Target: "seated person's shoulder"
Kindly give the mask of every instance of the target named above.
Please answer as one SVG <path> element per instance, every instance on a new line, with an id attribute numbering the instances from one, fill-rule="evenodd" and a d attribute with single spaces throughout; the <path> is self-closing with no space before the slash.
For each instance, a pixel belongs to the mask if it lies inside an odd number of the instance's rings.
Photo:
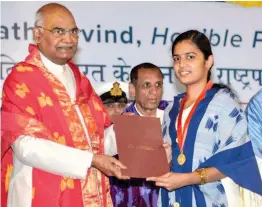
<path id="1" fill-rule="evenodd" d="M 250 100 L 247 107 L 253 107 L 253 105 L 255 105 L 260 108 L 262 108 L 262 89 L 260 89 Z"/>

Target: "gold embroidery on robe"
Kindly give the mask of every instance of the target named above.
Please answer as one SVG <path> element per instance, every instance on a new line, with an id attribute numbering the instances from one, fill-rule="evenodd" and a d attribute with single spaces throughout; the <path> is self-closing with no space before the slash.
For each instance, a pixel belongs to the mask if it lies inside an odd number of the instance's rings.
<path id="1" fill-rule="evenodd" d="M 34 70 L 30 67 L 28 66 L 19 66 L 15 68 L 17 69 L 16 70 L 19 72 L 25 72 L 27 71 L 30 72 Z"/>
<path id="2" fill-rule="evenodd" d="M 74 180 L 72 178 L 64 177 L 63 178 L 61 181 L 61 183 L 60 187 L 61 191 L 63 191 L 67 188 L 72 189 L 74 188 Z"/>
<path id="3" fill-rule="evenodd" d="M 13 165 L 12 164 L 8 164 L 7 166 L 7 170 L 5 180 L 5 191 L 7 192 L 8 191 L 9 183 L 11 176 L 13 168 Z"/>
<path id="4" fill-rule="evenodd" d="M 60 136 L 58 132 L 54 132 L 54 141 L 57 143 L 64 145 L 66 144 L 65 137 L 64 136 Z"/>
<path id="5" fill-rule="evenodd" d="M 100 105 L 95 101 L 93 101 L 94 106 L 97 111 L 102 111 L 102 109 L 101 105 Z"/>
<path id="6" fill-rule="evenodd" d="M 33 187 L 32 190 L 32 199 L 34 199 L 35 195 L 35 187 Z"/>
<path id="7" fill-rule="evenodd" d="M 48 106 L 53 106 L 53 103 L 50 97 L 45 95 L 44 93 L 41 93 L 41 96 L 37 98 L 39 103 L 40 107 L 44 107 L 50 105 Z"/>
<path id="8" fill-rule="evenodd" d="M 35 114 L 35 112 L 32 107 L 28 106 L 26 107 L 26 111 L 30 114 L 34 116 Z"/>
<path id="9" fill-rule="evenodd" d="M 16 93 L 20 98 L 24 98 L 26 95 L 26 94 L 30 92 L 30 91 L 26 85 L 27 84 L 22 83 L 21 84 L 17 84 L 16 86 L 17 90 L 16 88 Z"/>

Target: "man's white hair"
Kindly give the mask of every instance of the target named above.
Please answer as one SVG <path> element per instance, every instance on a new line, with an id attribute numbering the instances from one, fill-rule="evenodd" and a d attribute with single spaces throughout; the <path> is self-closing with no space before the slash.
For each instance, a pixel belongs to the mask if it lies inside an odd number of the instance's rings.
<path id="1" fill-rule="evenodd" d="M 38 11 L 36 14 L 35 19 L 35 26 L 39 26 L 43 27 L 44 25 L 44 16 L 42 11 Z"/>

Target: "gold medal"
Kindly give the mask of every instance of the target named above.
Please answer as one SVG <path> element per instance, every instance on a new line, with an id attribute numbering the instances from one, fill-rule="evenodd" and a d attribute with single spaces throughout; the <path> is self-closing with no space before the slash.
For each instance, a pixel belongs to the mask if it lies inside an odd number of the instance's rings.
<path id="1" fill-rule="evenodd" d="M 177 161 L 179 165 L 183 165 L 185 163 L 186 159 L 186 157 L 184 153 L 182 152 L 181 152 L 178 157 L 177 160 Z"/>

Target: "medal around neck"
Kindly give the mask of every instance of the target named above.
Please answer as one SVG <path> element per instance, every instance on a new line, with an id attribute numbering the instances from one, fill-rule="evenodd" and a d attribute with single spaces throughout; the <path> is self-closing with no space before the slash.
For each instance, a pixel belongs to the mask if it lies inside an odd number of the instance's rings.
<path id="1" fill-rule="evenodd" d="M 186 161 L 186 157 L 184 153 L 182 152 L 181 152 L 178 157 L 177 160 L 178 164 L 180 165 L 184 165 L 184 164 Z"/>

